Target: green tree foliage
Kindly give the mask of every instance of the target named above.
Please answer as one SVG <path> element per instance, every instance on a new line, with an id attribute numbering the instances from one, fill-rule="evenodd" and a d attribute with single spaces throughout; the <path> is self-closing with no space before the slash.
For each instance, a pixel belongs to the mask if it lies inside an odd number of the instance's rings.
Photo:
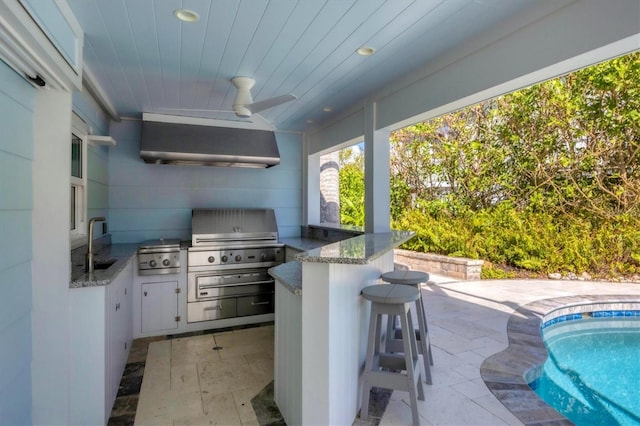
<path id="1" fill-rule="evenodd" d="M 640 53 L 636 52 L 394 132 L 391 137 L 391 213 L 394 228 L 415 230 L 418 236 L 407 244 L 407 248 L 450 255 L 473 257 L 535 271 L 588 271 L 600 273 L 640 272 Z M 355 172 L 346 168 L 345 175 Z"/>
<path id="2" fill-rule="evenodd" d="M 340 172 L 339 177 L 340 199 L 340 223 L 347 225 L 364 226 L 364 161 L 363 154 L 359 151 L 353 148 L 346 148 L 340 151 Z"/>

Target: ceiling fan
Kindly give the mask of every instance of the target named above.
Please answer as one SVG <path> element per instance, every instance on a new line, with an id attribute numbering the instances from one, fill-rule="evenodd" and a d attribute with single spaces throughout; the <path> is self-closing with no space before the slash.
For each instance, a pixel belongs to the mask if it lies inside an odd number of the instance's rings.
<path id="1" fill-rule="evenodd" d="M 236 87 L 237 91 L 233 106 L 233 110 L 237 116 L 244 118 L 249 118 L 254 113 L 271 108 L 276 106 L 296 99 L 297 97 L 292 94 L 287 94 L 271 98 L 257 102 L 253 102 L 251 93 L 251 89 L 255 84 L 255 80 L 248 77 L 235 77 L 231 79 L 232 84 Z"/>
<path id="2" fill-rule="evenodd" d="M 237 76 L 231 79 L 231 83 L 236 87 L 237 91 L 231 110 L 196 109 L 162 108 L 162 110 L 170 112 L 193 113 L 201 114 L 204 113 L 234 113 L 238 117 L 245 119 L 251 118 L 253 114 L 279 105 L 294 100 L 298 98 L 292 94 L 287 94 L 270 98 L 257 102 L 253 102 L 251 91 L 256 82 L 253 78 Z"/>

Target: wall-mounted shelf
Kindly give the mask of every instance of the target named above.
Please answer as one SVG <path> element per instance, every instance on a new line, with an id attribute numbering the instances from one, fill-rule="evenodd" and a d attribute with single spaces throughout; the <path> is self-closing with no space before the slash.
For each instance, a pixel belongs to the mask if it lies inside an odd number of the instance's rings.
<path id="1" fill-rule="evenodd" d="M 113 138 L 109 136 L 88 135 L 87 142 L 96 145 L 108 146 L 112 147 L 117 145 L 117 141 Z"/>

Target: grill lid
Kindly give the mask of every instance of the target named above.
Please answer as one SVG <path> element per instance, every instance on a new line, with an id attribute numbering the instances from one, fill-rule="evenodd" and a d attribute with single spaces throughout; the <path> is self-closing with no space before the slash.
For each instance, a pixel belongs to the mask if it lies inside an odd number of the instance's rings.
<path id="1" fill-rule="evenodd" d="M 201 246 L 222 245 L 232 243 L 268 242 L 278 242 L 278 230 L 274 211 L 270 209 L 193 209 L 192 214 L 192 246 Z"/>
<path id="2" fill-rule="evenodd" d="M 153 249 L 157 248 L 161 249 L 172 248 L 180 248 L 180 239 L 165 239 L 161 238 L 154 240 L 147 240 L 141 243 L 139 247 L 141 249 Z"/>

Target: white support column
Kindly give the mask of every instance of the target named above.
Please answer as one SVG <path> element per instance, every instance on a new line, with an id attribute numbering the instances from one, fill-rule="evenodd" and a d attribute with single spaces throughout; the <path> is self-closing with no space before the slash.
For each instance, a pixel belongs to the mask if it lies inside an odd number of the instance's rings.
<path id="1" fill-rule="evenodd" d="M 34 117 L 33 207 L 32 216 L 33 259 L 32 264 L 32 384 L 32 424 L 69 424 L 69 387 L 70 383 L 69 320 L 70 244 L 69 240 L 70 194 L 70 171 L 71 164 L 70 147 L 72 102 L 71 93 L 49 89 L 37 90 Z"/>
<path id="2" fill-rule="evenodd" d="M 384 233 L 390 231 L 390 189 L 389 185 L 390 167 L 390 159 L 389 130 L 376 130 L 376 103 L 366 102 L 365 109 L 364 131 L 365 137 L 365 233 Z"/>

